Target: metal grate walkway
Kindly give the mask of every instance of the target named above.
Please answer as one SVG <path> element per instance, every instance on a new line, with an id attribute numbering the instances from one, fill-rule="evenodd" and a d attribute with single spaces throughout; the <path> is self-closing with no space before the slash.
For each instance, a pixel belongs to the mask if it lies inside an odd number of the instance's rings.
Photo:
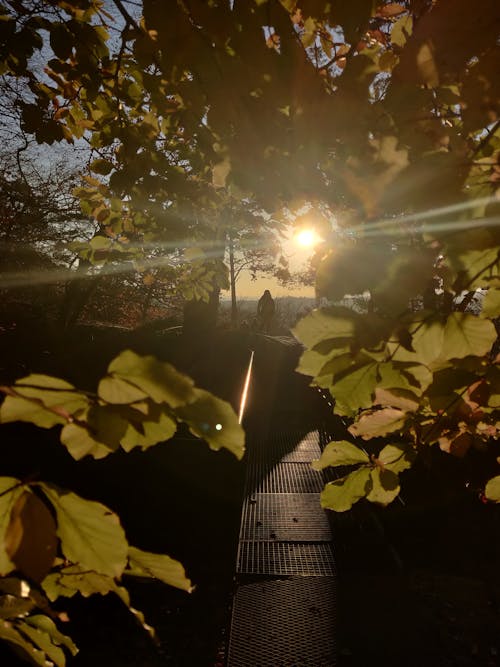
<path id="1" fill-rule="evenodd" d="M 227 662 L 227 667 L 334 667 L 336 663 L 334 638 L 335 614 L 335 565 L 330 527 L 325 513 L 320 507 L 319 494 L 324 484 L 323 476 L 311 468 L 310 462 L 321 455 L 320 434 L 315 431 L 301 436 L 295 433 L 278 433 L 269 440 L 251 443 L 248 450 L 248 465 L 236 568 L 237 590 L 234 596 Z"/>

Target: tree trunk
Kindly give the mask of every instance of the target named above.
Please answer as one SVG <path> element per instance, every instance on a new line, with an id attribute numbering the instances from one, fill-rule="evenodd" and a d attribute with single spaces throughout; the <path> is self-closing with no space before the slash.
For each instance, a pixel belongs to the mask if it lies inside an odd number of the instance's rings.
<path id="1" fill-rule="evenodd" d="M 229 243 L 229 257 L 230 279 L 231 303 L 231 324 L 233 328 L 237 328 L 238 324 L 238 314 L 236 294 L 236 280 L 234 262 L 234 251 L 233 238 L 231 234 L 228 235 Z"/>
<path id="2" fill-rule="evenodd" d="M 72 328 L 76 323 L 79 317 L 90 298 L 95 291 L 101 278 L 100 276 L 90 277 L 86 276 L 90 264 L 82 259 L 75 275 L 81 274 L 81 278 L 74 278 L 66 284 L 63 300 L 59 315 L 59 319 L 62 330 L 67 330 Z"/>
<path id="3" fill-rule="evenodd" d="M 214 286 L 214 288 L 210 295 L 208 302 L 197 300 L 192 300 L 185 303 L 184 308 L 183 334 L 186 338 L 200 341 L 211 337 L 215 330 L 216 325 L 219 301 L 220 289 Z"/>

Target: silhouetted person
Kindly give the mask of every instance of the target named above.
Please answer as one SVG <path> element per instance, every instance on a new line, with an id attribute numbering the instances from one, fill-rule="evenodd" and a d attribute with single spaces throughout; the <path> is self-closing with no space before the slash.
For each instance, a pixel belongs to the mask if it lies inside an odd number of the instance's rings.
<path id="1" fill-rule="evenodd" d="M 258 326 L 260 331 L 264 333 L 270 333 L 275 313 L 275 304 L 270 292 L 267 288 L 258 302 L 257 310 Z"/>

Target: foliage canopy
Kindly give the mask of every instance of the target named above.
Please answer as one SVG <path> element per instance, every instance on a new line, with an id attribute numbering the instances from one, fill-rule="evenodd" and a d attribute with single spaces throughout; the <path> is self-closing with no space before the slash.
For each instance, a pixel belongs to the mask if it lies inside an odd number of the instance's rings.
<path id="1" fill-rule="evenodd" d="M 432 445 L 460 457 L 473 448 L 497 455 L 500 374 L 495 324 L 500 312 L 499 230 L 500 82 L 498 76 L 498 1 L 424 0 L 334 2 L 183 0 L 168 3 L 144 0 L 141 10 L 120 0 L 105 5 L 97 0 L 49 0 L 1 5 L 2 76 L 26 83 L 19 105 L 23 131 L 42 143 L 87 141 L 93 154 L 85 184 L 75 190 L 84 214 L 96 222 L 96 235 L 78 249 L 83 260 L 97 266 L 115 262 L 140 262 L 150 246 L 182 249 L 191 261 L 176 271 L 187 298 L 205 299 L 226 281 L 226 270 L 214 249 L 230 229 L 246 229 L 255 210 L 265 219 L 285 220 L 306 205 L 335 212 L 317 259 L 317 291 L 332 303 L 307 315 L 294 331 L 305 350 L 298 369 L 335 398 L 334 412 L 346 419 L 353 442 L 331 443 L 316 466 L 357 466 L 323 490 L 322 505 L 343 512 L 361 497 L 385 506 L 399 494 L 399 475 Z M 198 389 L 171 367 L 124 352 L 112 364 L 92 397 L 55 378 L 30 376 L 9 387 L 1 410 L 2 420 L 27 419 L 46 429 L 61 424 L 61 441 L 74 457 L 107 455 L 118 448 L 149 447 L 173 434 L 177 421 L 183 421 L 214 448 L 225 447 L 241 456 L 242 436 L 227 405 Z M 128 571 L 163 573 L 170 583 L 185 583 L 178 564 L 131 549 L 106 509 L 49 486 L 3 479 L 2 535 L 33 515 L 46 518 L 49 554 L 59 544 L 66 559 L 45 591 L 50 600 L 60 591 L 113 591 L 125 596 L 116 579 Z M 61 646 L 74 650 L 69 640 L 56 632 L 50 618 L 28 614 L 39 603 L 22 594 L 22 580 L 0 579 L 10 610 L 2 637 L 24 648 L 30 640 L 41 656 L 62 665 Z M 87 553 L 67 518 L 73 511 L 89 517 L 81 526 L 104 534 L 104 521 L 113 524 L 117 539 L 103 545 L 105 556 Z M 367 293 L 367 306 L 359 313 L 336 304 L 345 294 Z M 2 573 L 8 575 L 16 564 L 16 548 L 0 550 Z M 500 503 L 499 469 L 483 490 L 487 499 Z M 78 568 L 85 562 L 93 569 L 91 581 Z M 47 504 L 57 513 L 54 526 L 47 518 Z M 213 431 L 210 419 L 229 427 Z"/>

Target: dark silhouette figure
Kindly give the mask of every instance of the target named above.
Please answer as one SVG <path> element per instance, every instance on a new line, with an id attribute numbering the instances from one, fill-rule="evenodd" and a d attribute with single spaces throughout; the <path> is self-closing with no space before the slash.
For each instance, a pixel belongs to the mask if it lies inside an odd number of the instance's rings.
<path id="1" fill-rule="evenodd" d="M 275 304 L 273 299 L 269 290 L 265 290 L 258 302 L 257 311 L 258 329 L 263 333 L 270 333 L 275 313 Z"/>

